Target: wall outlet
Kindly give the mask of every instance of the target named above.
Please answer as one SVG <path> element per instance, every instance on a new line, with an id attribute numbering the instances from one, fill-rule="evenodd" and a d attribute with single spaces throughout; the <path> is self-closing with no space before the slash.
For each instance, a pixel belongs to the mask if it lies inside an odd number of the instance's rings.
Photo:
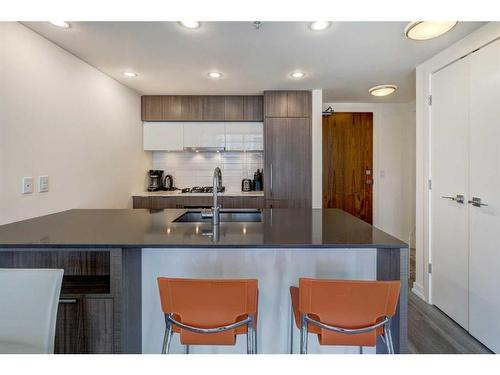
<path id="1" fill-rule="evenodd" d="M 49 190 L 49 176 L 45 175 L 43 176 L 39 176 L 38 192 L 42 193 L 44 192 L 48 192 Z"/>
<path id="2" fill-rule="evenodd" d="M 23 177 L 22 182 L 22 194 L 29 194 L 33 193 L 33 177 Z"/>

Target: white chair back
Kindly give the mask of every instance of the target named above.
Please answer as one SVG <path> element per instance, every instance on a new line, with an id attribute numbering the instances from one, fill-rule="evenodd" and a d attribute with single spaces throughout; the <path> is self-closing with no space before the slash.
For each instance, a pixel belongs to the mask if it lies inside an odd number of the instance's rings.
<path id="1" fill-rule="evenodd" d="M 63 275 L 63 269 L 0 269 L 0 353 L 53 353 L 57 313 L 59 299 Z"/>

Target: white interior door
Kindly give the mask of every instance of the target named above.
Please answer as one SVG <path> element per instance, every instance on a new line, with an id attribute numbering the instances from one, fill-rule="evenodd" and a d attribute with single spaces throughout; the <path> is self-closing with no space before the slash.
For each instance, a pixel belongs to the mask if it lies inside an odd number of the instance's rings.
<path id="1" fill-rule="evenodd" d="M 462 59 L 432 75 L 431 140 L 431 176 L 432 180 L 431 201 L 431 225 L 430 229 L 432 274 L 431 281 L 432 303 L 443 311 L 463 327 L 468 330 L 468 222 L 467 203 L 461 203 L 456 200 L 457 195 L 463 195 L 467 200 L 468 194 L 468 148 L 469 64 L 467 59 Z"/>
<path id="2" fill-rule="evenodd" d="M 488 46 L 484 47 L 470 56 L 471 81 L 470 86 L 470 196 L 480 198 L 486 206 L 477 207 L 469 204 L 470 229 L 470 333 L 496 353 L 500 353 L 500 40 Z"/>

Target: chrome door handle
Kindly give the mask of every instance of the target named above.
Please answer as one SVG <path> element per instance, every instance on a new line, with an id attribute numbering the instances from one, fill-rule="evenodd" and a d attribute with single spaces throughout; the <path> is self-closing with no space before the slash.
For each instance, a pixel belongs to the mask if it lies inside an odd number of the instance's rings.
<path id="1" fill-rule="evenodd" d="M 472 200 L 469 200 L 468 203 L 469 203 L 476 207 L 487 206 L 489 205 L 481 202 L 481 198 L 477 197 L 472 197 Z"/>
<path id="2" fill-rule="evenodd" d="M 273 193 L 273 165 L 271 162 L 270 167 L 270 194 L 272 197 Z"/>
<path id="3" fill-rule="evenodd" d="M 442 198 L 447 199 L 448 199 L 458 202 L 456 203 L 464 204 L 465 200 L 464 195 L 456 195 L 455 197 L 449 196 L 442 196 Z M 470 204 L 470 201 L 469 202 Z"/>

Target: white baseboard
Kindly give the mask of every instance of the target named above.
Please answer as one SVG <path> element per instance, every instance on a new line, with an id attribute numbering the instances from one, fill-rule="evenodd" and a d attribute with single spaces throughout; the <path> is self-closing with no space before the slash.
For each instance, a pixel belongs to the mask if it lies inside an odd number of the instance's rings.
<path id="1" fill-rule="evenodd" d="M 413 287 L 411 291 L 417 296 L 423 300 L 426 301 L 424 290 L 423 286 L 414 282 L 413 285 Z"/>

